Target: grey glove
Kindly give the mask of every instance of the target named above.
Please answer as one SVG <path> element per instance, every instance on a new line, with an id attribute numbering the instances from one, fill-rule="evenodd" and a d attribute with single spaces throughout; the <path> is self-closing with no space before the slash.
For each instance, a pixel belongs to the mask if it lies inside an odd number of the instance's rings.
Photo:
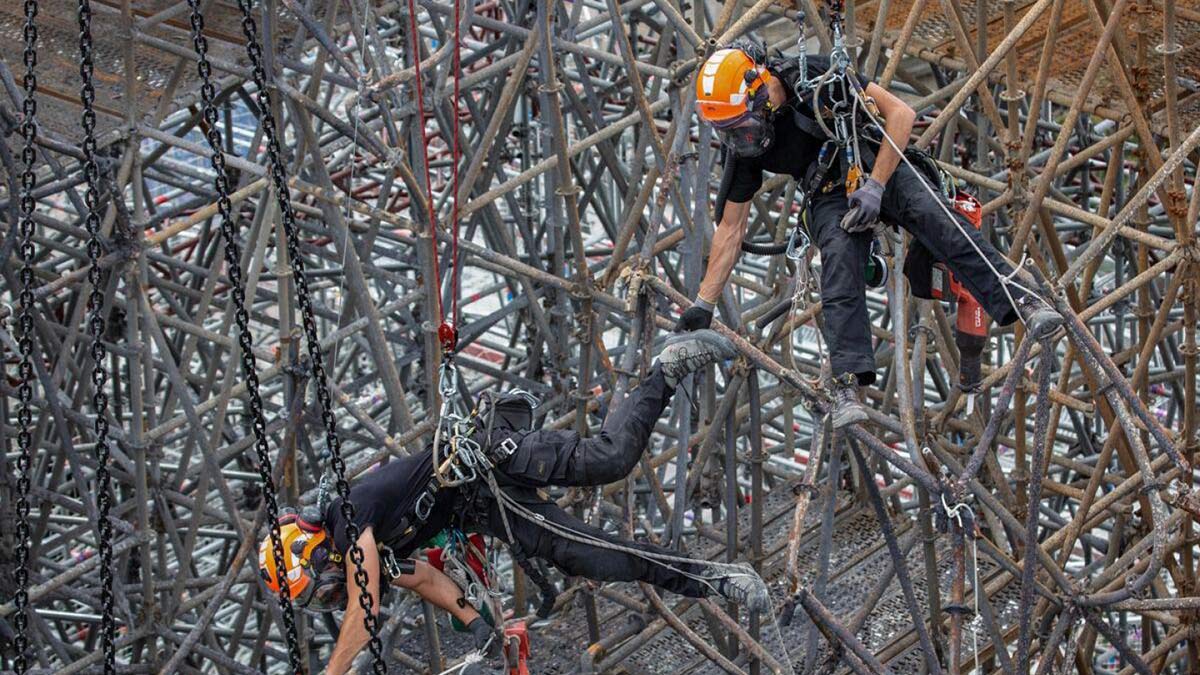
<path id="1" fill-rule="evenodd" d="M 496 639 L 496 631 L 481 615 L 470 622 L 467 626 L 468 631 L 472 634 L 475 647 L 478 650 L 487 658 L 491 658 L 497 656 L 500 650 L 500 641 Z"/>
<path id="2" fill-rule="evenodd" d="M 850 209 L 844 216 L 841 222 L 841 228 L 850 233 L 862 232 L 871 229 L 878 219 L 884 186 L 873 178 L 868 178 L 864 184 L 848 196 L 848 201 Z"/>

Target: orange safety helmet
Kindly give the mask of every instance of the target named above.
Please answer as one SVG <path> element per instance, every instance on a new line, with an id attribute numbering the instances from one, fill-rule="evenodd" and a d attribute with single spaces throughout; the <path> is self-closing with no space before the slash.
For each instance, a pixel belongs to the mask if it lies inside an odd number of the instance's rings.
<path id="1" fill-rule="evenodd" d="M 725 48 L 717 51 L 707 58 L 698 71 L 696 81 L 696 97 L 698 110 L 702 118 L 718 127 L 732 126 L 767 101 L 766 85 L 772 77 L 766 68 L 757 67 L 753 59 L 740 48 Z"/>
<path id="2" fill-rule="evenodd" d="M 343 558 L 333 550 L 325 529 L 320 525 L 307 522 L 294 513 L 285 513 L 278 520 L 283 549 L 282 571 L 276 558 L 270 534 L 261 542 L 259 550 L 259 563 L 260 575 L 268 588 L 278 594 L 281 582 L 286 583 L 290 596 L 296 605 L 324 611 L 344 608 L 345 599 L 345 574 L 338 562 Z"/>

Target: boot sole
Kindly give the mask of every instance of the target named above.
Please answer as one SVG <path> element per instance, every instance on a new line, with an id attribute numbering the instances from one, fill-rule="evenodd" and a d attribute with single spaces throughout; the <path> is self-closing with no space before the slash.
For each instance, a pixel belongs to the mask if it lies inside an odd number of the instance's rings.
<path id="1" fill-rule="evenodd" d="M 841 429 L 847 426 L 858 423 L 864 422 L 869 418 L 866 412 L 860 405 L 850 410 L 843 411 L 841 415 L 834 415 L 832 419 L 832 425 L 834 429 Z"/>
<path id="2" fill-rule="evenodd" d="M 687 340 L 695 340 L 712 345 L 717 346 L 726 353 L 721 356 L 724 358 L 731 358 L 736 355 L 737 351 L 732 342 L 724 336 L 711 329 L 701 329 L 684 333 L 674 334 L 667 338 L 663 345 L 664 349 L 674 344 Z"/>

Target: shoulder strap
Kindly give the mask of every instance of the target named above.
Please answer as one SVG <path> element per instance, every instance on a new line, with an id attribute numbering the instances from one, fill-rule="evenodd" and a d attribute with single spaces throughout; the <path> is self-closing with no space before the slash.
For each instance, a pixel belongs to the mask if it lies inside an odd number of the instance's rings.
<path id="1" fill-rule="evenodd" d="M 793 118 L 796 125 L 803 131 L 819 139 L 828 139 L 828 136 L 816 121 L 810 114 L 811 108 L 806 105 L 798 105 L 794 107 Z"/>
<path id="2" fill-rule="evenodd" d="M 722 144 L 721 151 L 723 160 L 722 163 L 723 170 L 722 177 L 718 190 L 714 213 L 715 222 L 720 223 L 723 217 L 723 213 L 728 200 L 728 195 L 732 185 L 734 173 L 737 171 L 737 159 L 735 155 L 728 151 L 726 147 Z"/>

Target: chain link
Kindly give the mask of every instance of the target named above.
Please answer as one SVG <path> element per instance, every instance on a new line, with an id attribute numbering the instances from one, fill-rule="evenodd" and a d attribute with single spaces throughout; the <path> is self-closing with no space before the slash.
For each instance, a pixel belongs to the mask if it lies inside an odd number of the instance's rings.
<path id="1" fill-rule="evenodd" d="M 350 545 L 349 558 L 355 564 L 354 580 L 359 590 L 359 603 L 364 612 L 363 622 L 370 636 L 369 649 L 373 659 L 373 672 L 377 675 L 386 675 L 387 671 L 373 598 L 369 591 L 369 577 L 364 565 L 364 553 L 358 542 L 360 530 L 355 521 L 355 510 L 350 498 L 350 489 L 336 426 L 313 307 L 310 299 L 295 213 L 290 201 L 275 119 L 268 90 L 267 77 L 256 23 L 253 17 L 253 0 L 237 0 L 242 16 L 242 27 L 256 91 L 256 101 L 260 111 L 264 138 L 266 142 L 272 181 L 286 237 L 289 262 L 292 270 L 313 377 L 337 492 L 341 500 L 341 511 Z"/>
<path id="2" fill-rule="evenodd" d="M 32 363 L 34 298 L 32 288 L 35 251 L 33 243 L 35 199 L 33 193 L 36 184 L 34 139 L 36 135 L 36 46 L 38 35 L 36 24 L 38 5 L 36 0 L 26 0 L 24 4 L 25 22 L 23 28 L 25 73 L 23 79 L 24 94 L 20 132 L 24 142 L 21 153 L 23 168 L 20 177 L 19 255 L 21 260 L 18 317 L 19 379 L 18 392 L 19 404 L 17 414 L 18 421 L 17 498 L 17 558 L 14 626 L 16 631 L 14 669 L 18 675 L 24 675 L 30 667 L 25 655 L 29 648 L 28 632 L 28 614 L 29 558 L 31 546 L 30 509 L 29 495 L 31 486 L 32 450 L 32 383 L 34 376 Z"/>
<path id="3" fill-rule="evenodd" d="M 219 127 L 219 115 L 215 104 L 216 88 L 212 81 L 212 71 L 199 0 L 188 0 L 192 42 L 198 58 L 197 69 L 202 83 L 200 89 L 205 126 L 204 134 L 211 150 L 210 162 L 215 174 L 214 184 L 217 193 L 221 232 L 224 239 L 224 254 L 238 335 L 241 366 L 249 399 L 251 424 L 268 522 L 268 528 L 274 559 L 278 561 L 284 560 L 284 547 L 278 523 L 278 506 L 266 425 L 255 362 L 241 266 L 241 249 L 232 205 L 229 195 L 231 191 Z M 289 662 L 293 672 L 304 673 L 303 661 L 288 583 L 280 583 L 278 597 L 288 649 Z"/>
<path id="4" fill-rule="evenodd" d="M 106 349 L 103 340 L 105 330 L 103 276 L 99 263 L 102 251 L 101 238 L 101 220 L 98 212 L 100 201 L 100 171 L 96 160 L 94 67 L 92 44 L 90 0 L 78 0 L 78 13 L 82 115 L 81 124 L 84 134 L 81 146 L 84 156 L 83 167 L 87 185 L 84 197 L 86 209 L 85 226 L 88 236 L 86 248 L 89 262 L 88 273 L 89 286 L 87 327 L 91 340 L 92 375 L 96 471 L 96 500 L 97 504 L 101 587 L 101 639 L 105 674 L 115 673 L 115 629 L 113 588 L 112 527 L 109 518 L 111 508 L 109 463 L 110 457 L 108 434 L 109 426 L 107 417 L 108 397 L 105 387 L 108 377 L 105 367 Z"/>

